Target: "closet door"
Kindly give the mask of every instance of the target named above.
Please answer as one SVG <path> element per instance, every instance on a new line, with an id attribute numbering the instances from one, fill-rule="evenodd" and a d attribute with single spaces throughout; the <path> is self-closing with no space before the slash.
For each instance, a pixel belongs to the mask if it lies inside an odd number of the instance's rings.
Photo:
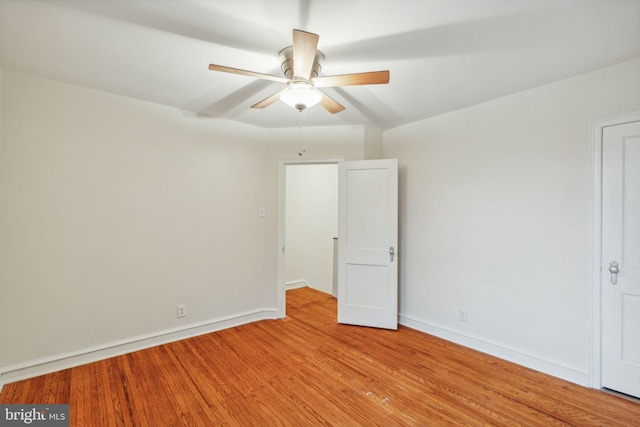
<path id="1" fill-rule="evenodd" d="M 602 305 L 602 386 L 640 398 L 640 121 L 605 128 L 603 136 L 602 209 L 602 257 L 601 261 Z"/>

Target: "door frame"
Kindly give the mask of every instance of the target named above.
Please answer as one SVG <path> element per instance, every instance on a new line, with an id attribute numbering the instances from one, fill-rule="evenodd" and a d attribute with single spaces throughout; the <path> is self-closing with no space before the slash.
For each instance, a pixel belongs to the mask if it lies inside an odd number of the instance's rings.
<path id="1" fill-rule="evenodd" d="M 282 318 L 286 317 L 286 312 L 285 257 L 284 250 L 286 234 L 286 166 L 291 165 L 312 165 L 333 164 L 338 165 L 338 163 L 345 160 L 344 157 L 339 157 L 321 158 L 295 159 L 280 159 L 278 162 L 278 216 L 277 277 L 277 317 Z"/>
<path id="2" fill-rule="evenodd" d="M 589 385 L 594 388 L 602 388 L 602 300 L 601 291 L 602 287 L 601 274 L 602 239 L 602 171 L 603 133 L 606 127 L 640 121 L 640 111 L 606 117 L 592 121 L 590 128 L 590 183 L 589 214 L 588 220 L 589 224 L 589 275 L 590 305 L 589 309 L 590 317 L 590 330 L 589 339 L 590 343 L 589 372 Z"/>

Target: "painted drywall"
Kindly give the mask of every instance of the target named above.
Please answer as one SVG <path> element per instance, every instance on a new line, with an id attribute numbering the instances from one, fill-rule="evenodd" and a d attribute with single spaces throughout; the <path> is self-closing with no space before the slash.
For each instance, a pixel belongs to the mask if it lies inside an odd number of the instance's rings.
<path id="1" fill-rule="evenodd" d="M 267 130 L 262 130 L 260 141 L 268 146 L 269 165 L 276 172 L 273 178 L 277 180 L 278 160 L 293 160 L 298 161 L 332 159 L 339 157 L 348 160 L 362 160 L 364 155 L 364 137 L 363 126 L 336 126 L 332 127 L 313 127 L 305 128 L 302 140 L 300 140 L 300 133 L 298 128 L 290 128 Z M 298 123 L 297 112 L 292 109 L 292 123 Z M 299 156 L 300 147 L 305 148 L 304 156 Z"/>
<path id="2" fill-rule="evenodd" d="M 4 75 L 4 70 L 1 66 L 0 69 L 0 147 L 2 147 L 2 121 L 3 101 L 3 97 Z M 0 197 L 0 204 L 2 200 L 0 195 Z M 0 162 L 0 168 L 1 166 L 1 160 Z M 1 149 L 0 151 L 0 156 L 1 154 Z M 1 240 L 1 236 L 0 234 L 0 238 Z"/>
<path id="3" fill-rule="evenodd" d="M 383 158 L 383 132 L 381 128 L 372 125 L 364 126 L 364 160 L 374 160 Z"/>
<path id="4" fill-rule="evenodd" d="M 277 159 L 297 152 L 298 129 L 270 131 L 213 118 L 189 114 L 171 108 L 5 71 L 2 141 L 0 148 L 0 281 L 2 292 L 0 303 L 0 372 L 8 366 L 24 366 L 64 355 L 204 322 L 265 310 L 273 312 L 277 305 Z M 316 154 L 362 158 L 362 130 L 348 127 L 323 131 L 310 129 L 309 151 Z M 176 304 L 187 304 L 187 317 L 177 319 Z M 267 217 L 258 218 L 258 207 L 266 206 Z"/>
<path id="5" fill-rule="evenodd" d="M 331 294 L 333 289 L 333 238 L 337 237 L 338 227 L 338 166 L 334 164 L 301 164 L 301 165 L 286 165 L 286 199 L 285 279 L 286 283 L 303 282 L 316 289 Z"/>
<path id="6" fill-rule="evenodd" d="M 268 250 L 264 224 L 258 220 L 254 210 L 266 191 L 263 184 L 265 148 L 251 143 L 253 129 L 187 117 L 176 110 L 7 72 L 5 76 L 5 102 L 2 155 L 2 259 L 1 278 L 3 286 L 0 341 L 3 345 L 0 366 L 199 321 L 265 307 L 271 302 L 264 281 Z M 176 319 L 176 304 L 187 303 L 188 317 Z"/>
<path id="7" fill-rule="evenodd" d="M 629 62 L 384 132 L 384 157 L 398 158 L 400 170 L 400 311 L 403 323 L 488 351 L 577 382 L 586 383 L 588 378 L 590 346 L 588 222 L 590 183 L 590 121 L 602 117 L 640 109 L 640 58 Z M 458 321 L 458 308 L 467 310 L 467 322 Z"/>
<path id="8" fill-rule="evenodd" d="M 2 114 L 2 99 L 3 101 L 2 92 L 3 84 L 4 70 L 1 66 L 0 69 L 0 138 L 2 134 L 1 132 Z"/>

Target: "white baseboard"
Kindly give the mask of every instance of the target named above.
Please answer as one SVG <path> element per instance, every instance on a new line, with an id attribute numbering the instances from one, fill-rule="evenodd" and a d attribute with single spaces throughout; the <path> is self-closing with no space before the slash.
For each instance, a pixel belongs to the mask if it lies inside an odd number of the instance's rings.
<path id="1" fill-rule="evenodd" d="M 307 287 L 310 285 L 304 280 L 293 280 L 295 281 L 290 281 L 285 283 L 285 290 L 289 290 Z"/>
<path id="2" fill-rule="evenodd" d="M 49 356 L 0 368 L 0 392 L 5 384 L 65 369 L 164 344 L 226 329 L 261 320 L 277 318 L 277 309 L 266 308 L 191 324 L 179 327 L 114 341 L 85 348 L 71 352 Z"/>
<path id="3" fill-rule="evenodd" d="M 538 371 L 547 374 L 584 386 L 589 386 L 589 376 L 588 372 L 569 367 L 553 361 L 548 360 L 497 344 L 485 341 L 485 340 L 431 324 L 412 317 L 400 314 L 399 319 L 399 323 L 403 325 L 420 331 L 464 346 Z"/>
<path id="4" fill-rule="evenodd" d="M 277 311 L 273 309 L 264 309 L 255 311 L 242 313 L 232 316 L 201 322 L 157 332 L 115 341 L 82 349 L 72 352 L 50 356 L 0 368 L 0 393 L 5 384 L 57 371 L 156 346 L 261 320 L 277 318 Z M 479 351 L 580 385 L 589 386 L 589 373 L 569 367 L 474 337 L 431 324 L 415 318 L 400 314 L 399 319 L 400 324 Z M 307 286 L 305 280 L 286 283 L 287 289 L 294 289 Z"/>

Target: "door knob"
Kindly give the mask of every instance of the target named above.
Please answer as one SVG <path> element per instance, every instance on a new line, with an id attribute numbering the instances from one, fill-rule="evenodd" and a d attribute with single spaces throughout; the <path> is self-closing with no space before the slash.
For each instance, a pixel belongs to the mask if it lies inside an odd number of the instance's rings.
<path id="1" fill-rule="evenodd" d="M 391 246 L 389 250 L 390 258 L 390 262 L 393 262 L 395 253 L 395 250 L 393 246 Z"/>
<path id="2" fill-rule="evenodd" d="M 615 261 L 611 261 L 609 265 L 609 271 L 611 275 L 610 282 L 611 280 L 611 284 L 616 285 L 617 283 L 617 276 L 619 272 L 619 264 Z"/>

